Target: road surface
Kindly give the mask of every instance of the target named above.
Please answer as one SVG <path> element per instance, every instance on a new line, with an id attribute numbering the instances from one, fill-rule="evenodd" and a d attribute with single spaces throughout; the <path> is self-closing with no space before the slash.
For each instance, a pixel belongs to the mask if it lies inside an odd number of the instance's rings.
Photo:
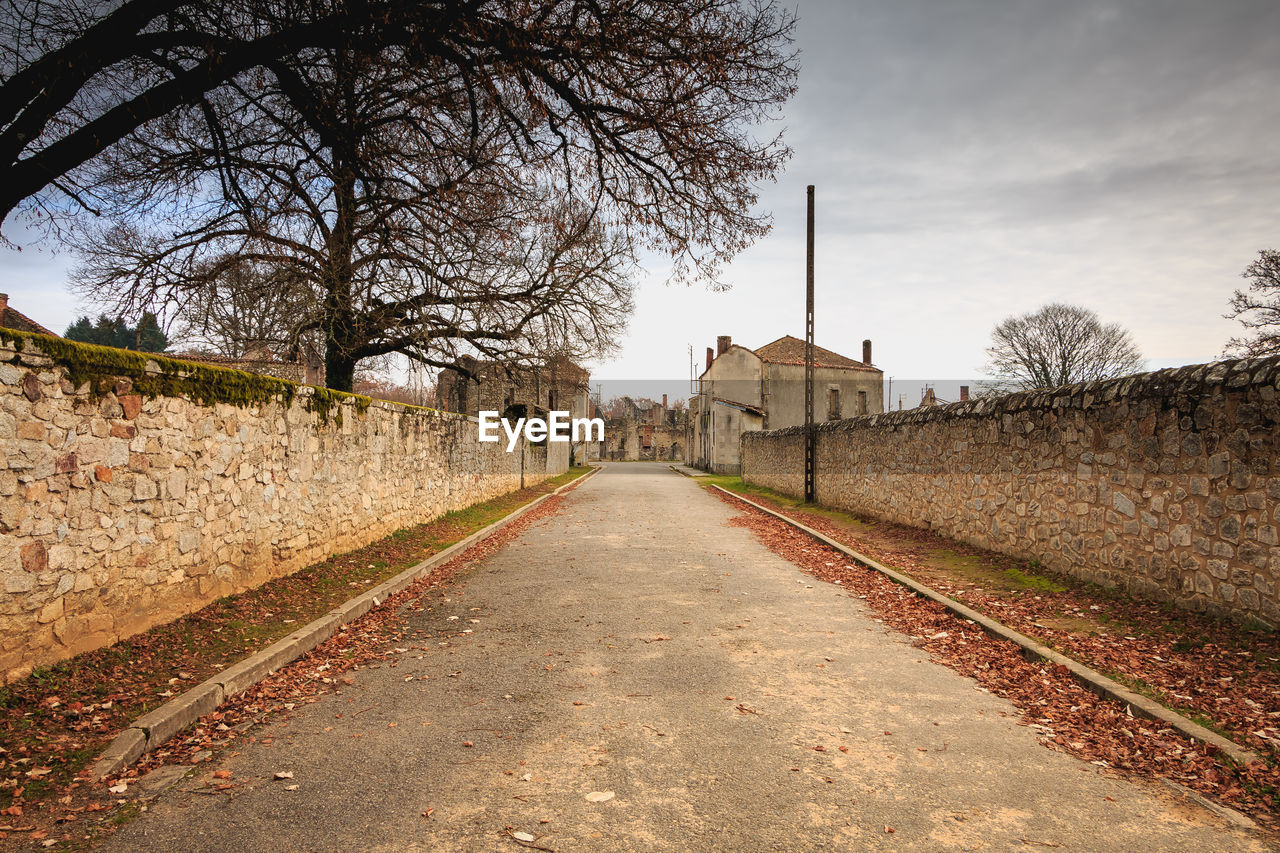
<path id="1" fill-rule="evenodd" d="M 221 850 L 516 851 L 522 846 L 506 832 L 528 833 L 539 848 L 567 851 L 1096 850 L 1266 850 L 1259 839 L 1152 783 L 1134 783 L 1039 745 L 1013 706 L 927 658 L 837 586 L 812 579 L 756 542 L 748 530 L 727 525 L 735 510 L 661 464 L 616 463 L 566 496 L 563 508 L 469 570 L 424 612 L 408 614 L 413 627 L 430 634 L 399 656 L 400 664 L 353 672 L 353 684 L 258 732 L 271 745 L 240 743 L 157 800 L 104 846 L 113 851 Z M 232 798 L 191 793 L 219 767 L 244 784 Z M 288 782 L 271 779 L 282 769 L 295 774 Z"/>

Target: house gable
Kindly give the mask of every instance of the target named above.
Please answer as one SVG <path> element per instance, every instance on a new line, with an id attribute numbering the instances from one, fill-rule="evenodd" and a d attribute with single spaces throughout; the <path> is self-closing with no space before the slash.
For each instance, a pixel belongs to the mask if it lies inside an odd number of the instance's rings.
<path id="1" fill-rule="evenodd" d="M 787 335 L 753 351 L 763 362 L 777 364 L 804 365 L 806 341 Z M 815 368 L 837 368 L 872 371 L 876 370 L 873 366 L 847 357 L 815 345 L 814 350 Z"/>

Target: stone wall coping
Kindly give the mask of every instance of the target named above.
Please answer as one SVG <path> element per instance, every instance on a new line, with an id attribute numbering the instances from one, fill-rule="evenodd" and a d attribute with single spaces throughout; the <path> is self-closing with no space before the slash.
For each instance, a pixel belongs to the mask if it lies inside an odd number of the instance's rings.
<path id="1" fill-rule="evenodd" d="M 46 368 L 59 365 L 57 358 L 46 353 L 40 346 L 41 334 L 6 331 L 14 338 L 21 338 L 26 342 L 21 350 L 10 340 L 0 339 L 0 361 L 15 361 L 25 366 L 36 368 Z M 152 375 L 164 373 L 166 367 L 175 368 L 180 372 L 187 368 L 252 376 L 259 375 L 224 365 L 193 361 L 165 353 L 137 353 L 146 358 L 145 372 Z M 370 397 L 369 406 L 389 411 L 420 416 L 476 420 L 470 416 L 427 407 Z M 294 387 L 294 398 L 307 399 L 314 398 L 318 392 L 329 390 L 322 387 L 297 383 L 280 377 L 268 376 L 270 380 Z M 349 394 L 335 401 L 339 406 L 352 406 L 363 395 Z M 67 341 L 73 346 L 79 342 Z"/>
<path id="2" fill-rule="evenodd" d="M 243 692 L 281 667 L 304 655 L 335 634 L 341 626 L 357 619 L 438 566 L 452 559 L 547 500 L 584 482 L 599 472 L 599 466 L 594 466 L 592 471 L 538 498 L 379 585 L 351 599 L 268 647 L 236 663 L 136 720 L 110 743 L 93 767 L 93 778 L 102 779 L 117 774 L 130 764 L 218 707 L 225 700 Z"/>
<path id="3" fill-rule="evenodd" d="M 1280 390 L 1280 355 L 1234 359 L 1160 370 L 1106 380 L 1082 382 L 1050 389 L 1038 389 L 999 395 L 979 397 L 942 406 L 922 407 L 817 423 L 814 427 L 821 432 L 842 432 L 874 427 L 894 427 L 970 418 L 989 418 L 994 415 L 1032 410 L 1076 408 L 1087 409 L 1095 402 L 1112 402 L 1120 398 L 1138 399 L 1167 398 L 1178 395 L 1200 396 L 1209 388 L 1226 388 L 1236 392 L 1248 387 L 1270 387 Z M 752 441 L 767 437 L 803 435 L 806 428 L 802 425 L 773 430 L 745 432 L 742 441 Z"/>

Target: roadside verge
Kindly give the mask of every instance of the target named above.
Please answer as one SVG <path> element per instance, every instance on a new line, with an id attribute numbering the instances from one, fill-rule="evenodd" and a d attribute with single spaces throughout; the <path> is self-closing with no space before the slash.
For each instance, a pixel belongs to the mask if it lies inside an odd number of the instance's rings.
<path id="1" fill-rule="evenodd" d="M 1189 738 L 1212 746 L 1232 761 L 1242 766 L 1262 760 L 1259 755 L 1150 699 L 1132 691 L 1110 678 L 1004 625 L 833 539 L 782 514 L 714 484 L 708 484 L 733 500 L 744 503 L 797 529 L 814 539 L 845 554 L 857 562 L 912 590 L 915 594 L 939 604 L 954 614 L 979 626 L 990 635 L 1010 641 L 1019 647 L 1023 656 L 1030 660 L 1044 659 L 1064 667 L 1076 681 L 1095 694 L 1125 704 L 1134 714 L 1158 721 Z"/>
<path id="2" fill-rule="evenodd" d="M 241 693 L 281 667 L 310 651 L 335 634 L 340 627 L 359 618 L 437 567 L 457 557 L 550 498 L 575 487 L 595 475 L 600 469 L 596 469 L 524 505 L 507 515 L 356 597 L 349 600 L 268 647 L 230 666 L 198 685 L 137 719 L 109 744 L 92 768 L 93 778 L 100 779 L 114 775 L 232 697 Z"/>

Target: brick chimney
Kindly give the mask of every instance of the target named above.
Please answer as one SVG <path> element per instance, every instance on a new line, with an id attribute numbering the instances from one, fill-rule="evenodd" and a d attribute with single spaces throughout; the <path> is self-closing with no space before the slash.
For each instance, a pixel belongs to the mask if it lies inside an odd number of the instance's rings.
<path id="1" fill-rule="evenodd" d="M 869 339 L 865 339 L 862 343 L 862 359 L 863 363 L 868 365 L 872 364 L 872 341 Z"/>
<path id="2" fill-rule="evenodd" d="M 710 368 L 715 357 L 715 354 L 713 348 L 707 346 L 706 351 L 706 369 L 710 369 Z"/>
<path id="3" fill-rule="evenodd" d="M 963 384 L 960 388 L 960 401 L 966 401 L 970 399 L 970 392 L 969 386 Z"/>
<path id="4" fill-rule="evenodd" d="M 717 337 L 717 356 L 722 355 L 732 345 L 731 336 L 727 335 L 722 335 Z"/>

